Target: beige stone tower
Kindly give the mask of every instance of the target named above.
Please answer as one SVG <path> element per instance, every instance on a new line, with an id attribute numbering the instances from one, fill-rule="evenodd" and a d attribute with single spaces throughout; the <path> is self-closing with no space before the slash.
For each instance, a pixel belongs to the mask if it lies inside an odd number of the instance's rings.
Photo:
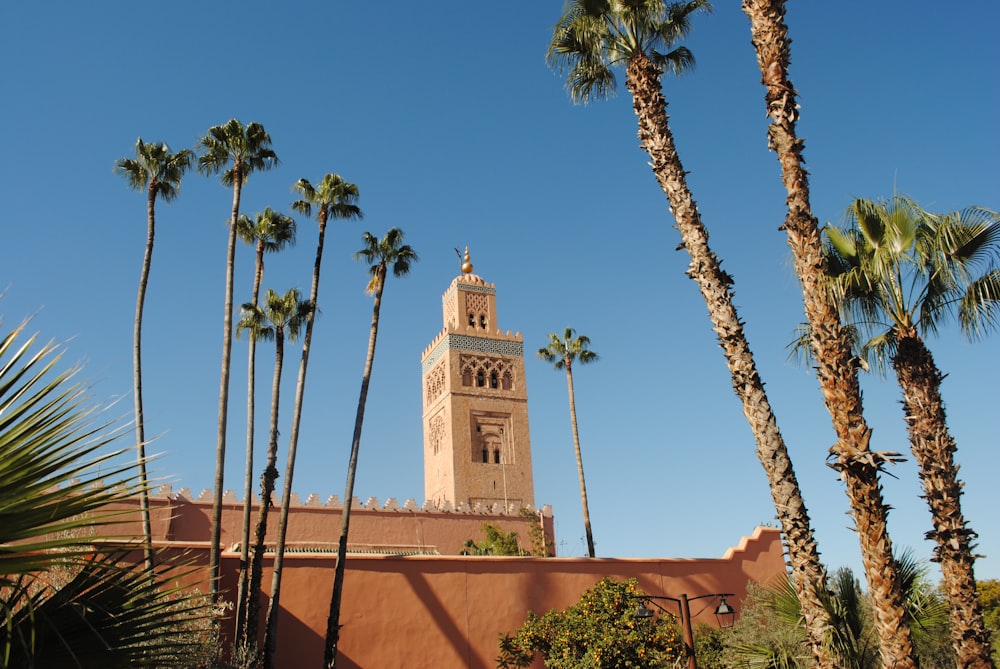
<path id="1" fill-rule="evenodd" d="M 473 509 L 477 507 L 516 510 L 524 506 L 534 506 L 533 484 L 525 375 L 523 341 L 520 333 L 503 332 L 497 327 L 496 287 L 474 274 L 467 247 L 460 273 L 442 297 L 444 329 L 425 350 L 422 357 L 425 484 L 425 498 L 440 504 L 447 502 L 456 507 L 464 503 Z"/>

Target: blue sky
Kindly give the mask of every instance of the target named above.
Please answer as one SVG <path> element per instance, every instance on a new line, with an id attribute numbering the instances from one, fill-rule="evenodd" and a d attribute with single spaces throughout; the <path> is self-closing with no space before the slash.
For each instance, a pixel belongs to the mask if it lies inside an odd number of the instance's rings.
<path id="1" fill-rule="evenodd" d="M 111 172 L 115 159 L 131 154 L 136 138 L 190 148 L 208 128 L 234 117 L 266 125 L 281 167 L 251 177 L 244 191 L 243 212 L 289 208 L 293 182 L 335 171 L 359 186 L 365 221 L 333 224 L 328 236 L 295 487 L 301 496 L 342 494 L 371 310 L 364 267 L 350 260 L 363 234 L 400 226 L 422 257 L 409 278 L 388 284 L 363 439 L 356 495 L 423 499 L 420 355 L 442 327 L 440 297 L 459 270 L 453 248 L 469 246 L 477 273 L 497 286 L 499 327 L 523 333 L 529 354 L 567 324 L 588 335 L 602 360 L 576 374 L 581 437 L 598 555 L 714 557 L 774 515 L 766 481 L 697 289 L 682 273 L 687 263 L 665 202 L 637 142 L 635 119 L 626 90 L 610 101 L 575 107 L 543 58 L 561 2 L 453 2 L 178 3 L 4 3 L 0 11 L 0 116 L 6 137 L 0 176 L 4 242 L 0 247 L 0 311 L 8 328 L 30 314 L 43 337 L 68 342 L 67 361 L 83 360 L 95 395 L 126 421 L 130 416 L 132 322 L 146 228 L 144 197 Z M 977 0 L 949 13 L 936 2 L 790 3 L 788 19 L 815 214 L 837 223 L 852 197 L 887 197 L 895 188 L 937 212 L 976 204 L 1000 210 L 997 125 L 1000 5 Z M 800 480 L 826 562 L 861 569 L 843 488 L 824 460 L 834 437 L 812 371 L 787 361 L 786 347 L 801 316 L 801 298 L 783 235 L 784 195 L 776 161 L 766 148 L 763 96 L 745 18 L 736 2 L 719 2 L 714 14 L 697 17 L 688 43 L 698 61 L 696 71 L 665 83 L 672 128 L 713 246 L 736 281 L 736 300 Z M 226 235 L 231 193 L 213 179 L 190 173 L 174 203 L 158 205 L 157 239 L 144 321 L 144 400 L 156 474 L 198 492 L 213 483 Z M 942 370 L 950 426 L 958 442 L 966 518 L 980 535 L 978 576 L 1000 578 L 997 400 L 998 339 L 968 345 L 950 332 L 929 343 Z M 527 369 L 537 502 L 554 505 L 559 554 L 582 555 L 585 548 L 563 375 L 529 356 Z M 911 461 L 883 480 L 894 543 L 929 558 L 929 517 Z M 894 379 L 862 381 L 875 449 L 908 452 Z M 245 425 L 246 342 L 234 342 L 226 487 L 241 490 Z M 316 224 L 300 217 L 298 247 L 267 259 L 264 287 L 309 289 Z M 259 359 L 261 446 L 272 366 L 266 345 Z M 253 253 L 239 248 L 236 301 L 249 299 Z M 286 376 L 280 467 L 285 463 L 294 363 Z"/>

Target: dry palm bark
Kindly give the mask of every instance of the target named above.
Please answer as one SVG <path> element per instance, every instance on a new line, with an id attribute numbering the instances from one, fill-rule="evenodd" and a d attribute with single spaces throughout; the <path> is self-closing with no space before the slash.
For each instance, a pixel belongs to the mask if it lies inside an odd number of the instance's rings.
<path id="1" fill-rule="evenodd" d="M 808 631 L 808 643 L 819 668 L 833 668 L 834 660 L 825 642 L 830 621 L 818 594 L 825 588 L 826 578 L 808 515 L 787 450 L 760 378 L 739 317 L 732 300 L 732 279 L 721 267 L 721 263 L 709 246 L 708 235 L 688 186 L 669 126 L 665 99 L 661 90 L 659 68 L 644 54 L 637 54 L 629 61 L 626 84 L 633 97 L 634 109 L 639 121 L 639 140 L 651 158 L 653 171 L 668 200 L 685 248 L 692 258 L 686 274 L 697 284 L 704 299 L 732 376 L 732 383 L 757 442 L 757 455 L 767 474 L 777 515 L 784 535 L 794 583 Z"/>
<path id="2" fill-rule="evenodd" d="M 915 668 L 913 645 L 887 527 L 888 508 L 883 501 L 879 473 L 885 463 L 897 455 L 872 451 L 869 445 L 871 431 L 863 418 L 861 393 L 849 338 L 840 321 L 836 305 L 824 286 L 825 264 L 817 221 L 810 210 L 808 176 L 802 157 L 803 142 L 796 135 L 795 123 L 797 116 L 796 93 L 788 76 L 790 42 L 784 22 L 784 3 L 780 0 L 743 0 L 743 9 L 751 21 L 752 40 L 763 77 L 768 116 L 772 121 L 768 128 L 769 146 L 777 153 L 787 194 L 787 216 L 783 226 L 794 256 L 794 268 L 802 284 L 805 311 L 811 330 L 811 346 L 823 395 L 838 439 L 831 449 L 831 464 L 844 481 L 860 545 L 868 588 L 874 604 L 874 615 L 884 666 L 899 669 Z"/>
<path id="3" fill-rule="evenodd" d="M 935 558 L 940 564 L 942 572 L 942 586 L 949 601 L 951 634 L 956 653 L 957 666 L 964 669 L 984 669 L 994 666 L 991 657 L 990 635 L 985 626 L 978 599 L 973 567 L 973 542 L 976 535 L 966 524 L 960 507 L 961 485 L 958 479 L 958 468 L 954 461 L 955 443 L 947 428 L 944 407 L 940 394 L 940 386 L 943 376 L 921 338 L 914 331 L 900 334 L 893 364 L 903 395 L 903 407 L 913 453 L 918 464 L 925 498 L 932 512 L 935 530 L 928 532 L 928 537 L 936 542 Z"/>

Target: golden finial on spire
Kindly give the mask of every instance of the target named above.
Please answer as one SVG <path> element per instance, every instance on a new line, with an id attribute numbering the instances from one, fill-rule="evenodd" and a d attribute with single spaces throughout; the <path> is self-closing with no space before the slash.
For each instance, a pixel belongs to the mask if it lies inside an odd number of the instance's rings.
<path id="1" fill-rule="evenodd" d="M 466 274 L 471 274 L 473 270 L 473 265 L 470 260 L 470 256 L 468 247 L 466 245 L 464 255 L 464 260 L 461 267 L 462 272 Z"/>

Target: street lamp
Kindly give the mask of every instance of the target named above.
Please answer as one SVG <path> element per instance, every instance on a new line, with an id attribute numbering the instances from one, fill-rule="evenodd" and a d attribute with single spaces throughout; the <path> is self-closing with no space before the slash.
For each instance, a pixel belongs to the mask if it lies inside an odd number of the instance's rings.
<path id="1" fill-rule="evenodd" d="M 647 601 L 666 613 L 671 613 L 655 600 L 670 601 L 678 605 L 686 655 L 687 659 L 688 669 L 698 669 L 695 654 L 693 633 L 689 602 L 706 598 L 719 598 L 720 602 L 714 612 L 721 628 L 726 629 L 732 627 L 736 613 L 735 609 L 726 602 L 726 597 L 733 597 L 733 593 L 714 593 L 689 598 L 686 594 L 682 594 L 677 598 L 666 596 L 644 595 L 634 595 L 641 601 L 634 615 L 637 620 L 643 621 L 652 619 L 655 613 L 646 606 Z"/>

